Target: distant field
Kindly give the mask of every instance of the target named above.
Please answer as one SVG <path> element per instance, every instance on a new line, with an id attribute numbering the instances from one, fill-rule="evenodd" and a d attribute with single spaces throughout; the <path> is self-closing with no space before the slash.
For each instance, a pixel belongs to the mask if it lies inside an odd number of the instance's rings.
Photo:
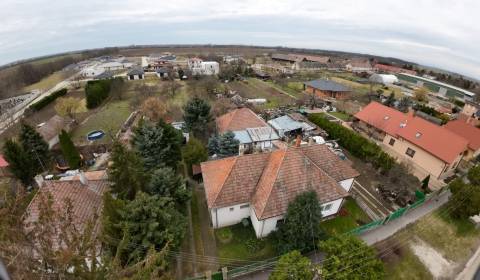
<path id="1" fill-rule="evenodd" d="M 49 76 L 34 84 L 28 86 L 23 89 L 24 92 L 28 92 L 34 90 L 46 91 L 53 87 L 60 82 L 67 78 L 67 73 L 58 71 L 60 72 L 56 72 Z"/>

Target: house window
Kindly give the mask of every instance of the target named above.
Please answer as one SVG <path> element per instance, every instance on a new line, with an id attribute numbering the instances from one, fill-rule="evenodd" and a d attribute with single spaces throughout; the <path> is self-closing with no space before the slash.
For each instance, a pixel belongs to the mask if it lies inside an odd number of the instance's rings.
<path id="1" fill-rule="evenodd" d="M 389 145 L 394 146 L 395 140 L 396 139 L 391 138 L 389 142 Z"/>
<path id="2" fill-rule="evenodd" d="M 243 204 L 245 205 L 241 205 L 240 208 L 241 209 L 248 208 L 249 206 L 249 204 Z"/>
<path id="3" fill-rule="evenodd" d="M 231 211 L 234 211 L 234 207 L 232 207 L 228 209 Z"/>
<path id="4" fill-rule="evenodd" d="M 328 205 L 323 205 L 321 208 L 322 211 L 327 211 L 331 209 L 332 205 L 333 204 L 326 204 Z"/>
<path id="5" fill-rule="evenodd" d="M 405 154 L 413 158 L 413 157 L 415 153 L 415 151 L 413 149 L 409 148 L 408 147 Z"/>

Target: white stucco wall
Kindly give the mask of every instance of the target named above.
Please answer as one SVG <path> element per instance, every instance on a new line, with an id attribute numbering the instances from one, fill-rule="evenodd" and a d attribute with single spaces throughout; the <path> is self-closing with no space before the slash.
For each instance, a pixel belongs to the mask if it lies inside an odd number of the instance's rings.
<path id="1" fill-rule="evenodd" d="M 278 216 L 262 220 L 258 220 L 255 213 L 253 209 L 251 209 L 251 216 L 250 214 L 252 225 L 254 228 L 257 238 L 260 238 L 265 237 L 271 233 L 271 232 L 276 230 L 277 222 L 279 220 L 283 219 L 283 216 Z"/>
<path id="2" fill-rule="evenodd" d="M 343 189 L 347 191 L 348 193 L 353 185 L 354 178 L 349 178 L 351 179 L 347 179 L 339 182 Z"/>
<path id="3" fill-rule="evenodd" d="M 242 219 L 250 217 L 250 207 L 248 203 L 241 203 L 243 204 L 238 204 L 230 207 L 216 208 L 211 209 L 210 212 L 212 224 L 214 228 L 218 228 L 233 225 L 241 222 Z M 244 205 L 248 205 L 249 207 L 239 208 Z"/>
<path id="4" fill-rule="evenodd" d="M 343 198 L 336 200 L 322 204 L 321 205 L 322 209 L 326 207 L 327 205 L 331 205 L 328 210 L 322 210 L 322 217 L 328 217 L 328 216 L 336 214 L 339 210 L 341 206 L 343 199 Z"/>

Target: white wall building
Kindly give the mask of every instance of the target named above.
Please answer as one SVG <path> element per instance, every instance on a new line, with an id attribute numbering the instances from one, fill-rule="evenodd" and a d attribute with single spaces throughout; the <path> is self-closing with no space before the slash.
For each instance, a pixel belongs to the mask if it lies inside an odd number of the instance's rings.
<path id="1" fill-rule="evenodd" d="M 204 61 L 198 58 L 193 58 L 188 60 L 187 64 L 189 69 L 192 73 L 192 75 L 215 75 L 219 74 L 220 71 L 220 67 L 218 62 L 212 61 Z"/>
<path id="2" fill-rule="evenodd" d="M 354 178 L 360 174 L 353 169 L 329 150 L 324 144 L 299 147 L 290 147 L 272 152 L 240 156 L 205 162 L 201 164 L 206 196 L 213 228 L 219 228 L 236 224 L 249 217 L 258 238 L 265 237 L 277 228 L 277 223 L 284 218 L 289 203 L 293 201 L 297 195 L 305 191 L 305 185 L 310 190 L 317 192 L 322 208 L 322 216 L 327 217 L 337 214 L 353 183 Z"/>

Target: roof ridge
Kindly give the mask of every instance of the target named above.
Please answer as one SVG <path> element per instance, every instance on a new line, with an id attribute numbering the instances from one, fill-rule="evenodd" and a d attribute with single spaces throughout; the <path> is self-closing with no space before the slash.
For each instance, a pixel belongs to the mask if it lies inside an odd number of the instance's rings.
<path id="1" fill-rule="evenodd" d="M 212 205 L 215 205 L 215 202 L 220 195 L 224 189 L 225 182 L 226 182 L 232 172 L 233 168 L 237 162 L 239 156 L 235 156 L 234 159 L 233 163 L 231 164 L 230 169 L 228 173 L 225 177 L 221 185 L 220 191 L 218 192 L 212 202 Z"/>
<path id="2" fill-rule="evenodd" d="M 274 186 L 276 182 L 281 168 L 284 162 L 285 157 L 287 153 L 288 149 L 284 149 L 286 150 L 276 150 L 284 154 L 281 157 L 280 163 L 278 166 L 273 182 L 269 188 L 268 197 L 265 202 L 262 208 L 260 215 L 257 215 L 257 218 L 262 216 L 265 211 L 266 207 L 268 204 L 268 203 L 271 198 L 272 191 Z M 263 177 L 264 173 L 263 172 L 267 166 L 269 164 L 267 164 L 262 172 L 262 176 L 260 177 L 259 182 Z M 273 154 L 273 152 L 271 152 L 269 159 Z M 257 185 L 256 192 L 258 189 L 258 182 Z M 255 210 L 254 208 L 255 214 L 257 214 Z"/>

